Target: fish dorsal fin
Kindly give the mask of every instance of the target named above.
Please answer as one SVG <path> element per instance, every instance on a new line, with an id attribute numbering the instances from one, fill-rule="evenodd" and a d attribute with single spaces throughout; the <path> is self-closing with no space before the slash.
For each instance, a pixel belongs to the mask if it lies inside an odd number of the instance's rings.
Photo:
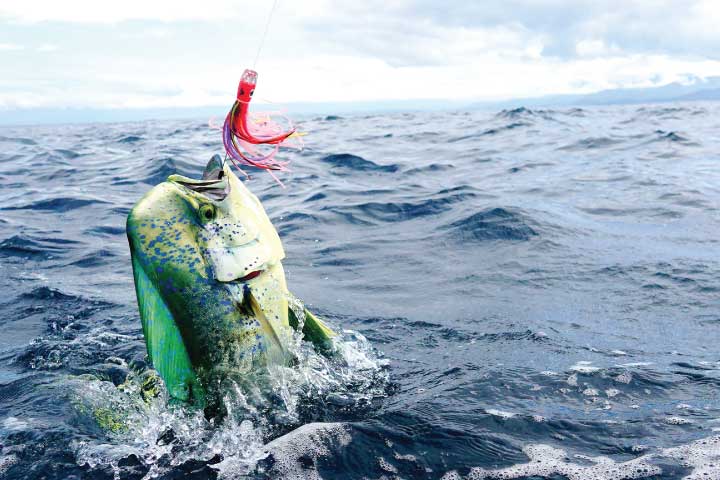
<path id="1" fill-rule="evenodd" d="M 190 362 L 190 358 L 172 314 L 163 300 L 155 286 L 148 276 L 133 252 L 131 252 L 133 269 L 137 298 L 147 350 L 154 367 L 164 380 L 170 396 L 176 399 L 184 401 L 191 401 L 201 405 L 204 401 L 204 393 Z"/>

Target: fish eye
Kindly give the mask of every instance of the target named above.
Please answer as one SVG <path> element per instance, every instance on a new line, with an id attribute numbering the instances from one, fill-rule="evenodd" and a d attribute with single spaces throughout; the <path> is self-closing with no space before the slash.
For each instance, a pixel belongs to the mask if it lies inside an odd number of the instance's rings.
<path id="1" fill-rule="evenodd" d="M 202 220 L 208 221 L 212 220 L 215 216 L 215 209 L 213 205 L 209 204 L 203 204 L 199 209 L 199 214 Z"/>

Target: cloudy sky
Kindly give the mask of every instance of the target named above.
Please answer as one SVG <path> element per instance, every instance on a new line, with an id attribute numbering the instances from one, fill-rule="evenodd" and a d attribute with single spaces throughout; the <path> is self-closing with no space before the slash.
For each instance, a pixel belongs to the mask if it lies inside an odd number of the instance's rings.
<path id="1" fill-rule="evenodd" d="M 279 0 L 256 68 L 260 75 L 257 96 L 277 102 L 377 101 L 395 99 L 501 99 L 559 93 L 583 93 L 607 88 L 661 84 L 720 74 L 720 0 L 443 0 Z M 252 66 L 273 0 L 208 0 L 188 2 L 181 0 L 129 0 L 105 2 L 94 0 L 20 0 L 0 2 L 0 108 L 57 107 L 148 107 L 225 105 L 232 99 L 242 70 Z"/>

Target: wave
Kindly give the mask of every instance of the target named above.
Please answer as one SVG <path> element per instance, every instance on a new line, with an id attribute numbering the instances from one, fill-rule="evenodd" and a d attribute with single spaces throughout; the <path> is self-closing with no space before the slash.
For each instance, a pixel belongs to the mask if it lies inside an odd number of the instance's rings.
<path id="1" fill-rule="evenodd" d="M 537 231 L 529 225 L 533 223 L 524 214 L 507 209 L 498 207 L 475 213 L 462 219 L 446 225 L 442 229 L 450 232 L 455 240 L 470 241 L 513 240 L 521 241 L 528 240 L 539 235 Z"/>
<path id="2" fill-rule="evenodd" d="M 587 112 L 584 108 L 575 107 L 561 112 L 562 113 L 569 116 L 578 117 L 585 117 Z"/>
<path id="3" fill-rule="evenodd" d="M 81 154 L 74 150 L 66 149 L 55 149 L 53 152 L 62 156 L 65 158 L 69 159 L 73 159 L 77 158 L 81 156 Z"/>
<path id="4" fill-rule="evenodd" d="M 126 135 L 116 141 L 119 143 L 136 143 L 142 141 L 143 139 L 142 137 L 134 135 Z"/>
<path id="5" fill-rule="evenodd" d="M 451 164 L 446 164 L 432 163 L 425 166 L 411 168 L 404 172 L 407 174 L 410 175 L 416 174 L 435 173 L 450 170 L 457 168 Z"/>
<path id="6" fill-rule="evenodd" d="M 531 126 L 531 124 L 526 122 L 515 122 L 498 127 L 486 129 L 480 132 L 475 134 L 465 135 L 448 140 L 448 143 L 453 143 L 477 139 L 481 137 L 489 136 L 493 136 L 504 132 L 516 130 L 523 127 Z"/>
<path id="7" fill-rule="evenodd" d="M 530 126 L 530 124 L 523 122 L 514 122 L 509 124 L 501 126 L 502 127 L 488 129 L 481 133 L 480 136 L 495 135 L 502 132 L 507 131 L 515 130 L 522 127 Z"/>
<path id="8" fill-rule="evenodd" d="M 169 176 L 175 174 L 179 174 L 192 177 L 197 174 L 199 166 L 170 156 L 164 157 L 155 157 L 142 161 L 141 165 L 136 165 L 111 179 L 112 185 L 118 186 L 127 185 L 136 185 L 138 182 L 153 186 L 166 181 Z"/>
<path id="9" fill-rule="evenodd" d="M 95 236 L 116 236 L 125 234 L 125 226 L 100 225 L 86 229 L 85 233 Z"/>
<path id="10" fill-rule="evenodd" d="M 102 249 L 91 253 L 87 253 L 80 259 L 72 262 L 68 265 L 84 268 L 90 268 L 97 267 L 109 264 L 116 255 L 111 251 L 106 249 Z"/>
<path id="11" fill-rule="evenodd" d="M 311 225 L 318 223 L 320 219 L 318 215 L 301 212 L 292 212 L 294 213 L 287 214 L 280 217 L 274 222 L 279 234 L 283 236 L 295 231 L 304 229 Z"/>
<path id="12" fill-rule="evenodd" d="M 393 173 L 398 171 L 399 167 L 395 164 L 385 165 L 381 165 L 352 154 L 343 153 L 341 154 L 334 154 L 323 157 L 321 161 L 328 164 L 337 169 L 345 169 L 353 171 L 374 172 L 380 172 Z M 332 173 L 337 173 L 336 171 Z"/>
<path id="13" fill-rule="evenodd" d="M 471 192 L 448 194 L 439 193 L 436 197 L 414 202 L 375 202 L 375 201 L 343 206 L 331 207 L 328 210 L 341 215 L 355 223 L 363 223 L 368 224 L 376 222 L 401 222 L 440 214 L 451 210 L 453 204 L 473 198 L 477 195 Z"/>
<path id="14" fill-rule="evenodd" d="M 16 143 L 21 145 L 32 146 L 39 145 L 36 141 L 29 138 L 19 137 L 14 137 L 0 136 L 0 142 Z"/>
<path id="15" fill-rule="evenodd" d="M 47 371 L 62 370 L 77 374 L 89 373 L 100 368 L 107 370 L 111 366 L 101 367 L 107 358 L 121 356 L 132 355 L 143 347 L 140 335 L 126 335 L 105 327 L 108 312 L 117 306 L 111 302 L 68 293 L 54 287 L 38 287 L 20 295 L 12 305 L 14 315 L 22 316 L 27 325 L 41 327 L 44 333 L 22 348 L 13 359 L 12 364 L 33 371 Z"/>
<path id="16" fill-rule="evenodd" d="M 63 293 L 63 292 L 55 288 L 44 286 L 35 288 L 29 292 L 21 294 L 20 298 L 34 300 L 51 300 L 55 301 L 57 300 L 61 302 L 78 300 L 80 297 L 75 296 Z"/>
<path id="17" fill-rule="evenodd" d="M 98 198 L 61 197 L 48 199 L 35 201 L 28 204 L 4 207 L 0 208 L 0 210 L 34 210 L 58 212 L 66 212 L 93 205 L 110 203 L 106 201 Z"/>
<path id="18" fill-rule="evenodd" d="M 108 334 L 89 333 L 104 321 L 102 314 L 115 305 L 104 300 L 93 299 L 67 293 L 57 288 L 44 286 L 22 293 L 4 305 L 5 310 L 8 315 L 7 320 L 22 319 L 23 332 L 42 334 L 28 344 L 16 346 L 11 363 L 16 368 L 20 367 L 32 371 L 45 371 L 65 368 L 78 369 L 97 363 L 100 359 L 112 356 L 108 352 L 114 349 L 119 353 L 123 350 L 110 343 Z"/>
<path id="19" fill-rule="evenodd" d="M 78 173 L 76 168 L 68 167 L 59 167 L 54 169 L 49 169 L 38 172 L 37 178 L 41 180 L 48 181 L 62 181 L 77 174 Z"/>
<path id="20" fill-rule="evenodd" d="M 539 118 L 545 120 L 554 120 L 553 115 L 555 112 L 551 110 L 539 109 L 532 110 L 523 106 L 511 109 L 504 109 L 495 115 L 496 118 L 505 119 L 528 119 Z"/>
<path id="21" fill-rule="evenodd" d="M 656 141 L 665 141 L 674 143 L 678 143 L 689 146 L 695 146 L 699 145 L 698 143 L 690 140 L 686 137 L 674 131 L 670 131 L 656 130 L 655 133 L 657 134 Z"/>
<path id="22" fill-rule="evenodd" d="M 323 193 L 319 192 L 313 194 L 304 200 L 302 201 L 306 203 L 315 202 L 327 198 L 327 195 Z"/>
<path id="23" fill-rule="evenodd" d="M 681 218 L 684 216 L 682 212 L 666 208 L 643 208 L 631 207 L 625 208 L 603 207 L 579 207 L 580 210 L 590 215 L 596 216 L 615 217 L 631 216 L 636 217 L 658 218 L 673 219 Z"/>
<path id="24" fill-rule="evenodd" d="M 528 163 L 518 166 L 513 166 L 506 171 L 509 173 L 516 173 L 537 168 L 550 167 L 554 166 L 557 164 L 546 162 L 532 162 Z"/>
<path id="25" fill-rule="evenodd" d="M 582 152 L 582 151 L 606 148 L 623 143 L 623 140 L 609 137 L 588 137 L 564 146 L 559 147 L 558 150 L 573 151 L 577 151 Z"/>
<path id="26" fill-rule="evenodd" d="M 59 238 L 38 238 L 25 234 L 16 234 L 0 242 L 0 256 L 9 257 L 21 257 L 37 259 L 40 258 L 46 259 L 69 251 L 77 247 L 81 243 L 77 241 Z"/>
<path id="27" fill-rule="evenodd" d="M 700 107 L 691 106 L 677 106 L 655 107 L 641 107 L 636 110 L 636 113 L 641 114 L 643 118 L 651 117 L 666 120 L 674 120 L 683 118 L 683 116 L 688 115 L 696 116 L 697 115 L 703 115 L 708 113 L 707 109 Z"/>
<path id="28" fill-rule="evenodd" d="M 191 175 L 198 169 L 197 166 L 177 159 L 173 157 L 165 157 L 161 158 L 151 158 L 146 163 L 146 174 L 139 180 L 143 183 L 155 185 L 165 181 L 170 175 L 178 173 L 187 176 Z"/>
<path id="29" fill-rule="evenodd" d="M 717 463 L 717 451 L 720 446 L 720 437 L 714 436 L 694 441 L 688 444 L 667 448 L 655 448 L 631 460 L 617 461 L 605 456 L 570 455 L 566 450 L 548 444 L 533 444 L 525 446 L 522 450 L 529 462 L 496 469 L 477 467 L 470 469 L 466 477 L 455 471 L 451 471 L 442 476 L 442 480 L 520 479 L 533 477 L 544 478 L 553 478 L 560 476 L 573 480 L 621 480 L 665 477 L 692 480 L 720 478 L 720 467 Z M 627 452 L 637 454 L 649 450 L 647 446 Z M 674 461 L 676 465 L 668 464 L 668 461 Z"/>

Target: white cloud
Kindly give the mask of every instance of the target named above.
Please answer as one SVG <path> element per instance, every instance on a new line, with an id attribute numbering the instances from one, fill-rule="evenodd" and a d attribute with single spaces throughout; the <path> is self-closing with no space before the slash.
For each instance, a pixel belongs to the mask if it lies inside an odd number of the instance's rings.
<path id="1" fill-rule="evenodd" d="M 119 2 L 101 2 L 93 0 L 75 0 L 63 1 L 42 0 L 33 2 L 21 1 L 9 1 L 0 3 L 0 17 L 30 23 L 48 21 L 80 23 L 112 23 L 130 20 L 155 20 L 166 21 L 189 20 L 204 20 L 220 18 L 237 9 L 250 6 L 250 2 L 235 2 L 228 0 L 206 0 L 202 2 L 176 2 L 164 0 L 126 0 Z"/>
<path id="2" fill-rule="evenodd" d="M 720 62 L 680 60 L 665 56 L 650 56 L 636 55 L 627 57 L 595 58 L 572 62 L 521 59 L 509 61 L 486 56 L 471 64 L 443 66 L 392 66 L 377 59 L 346 56 L 316 56 L 290 61 L 267 61 L 260 73 L 256 104 L 267 98 L 277 103 L 324 101 L 375 101 L 401 99 L 497 99 L 574 92 L 578 93 L 618 87 L 645 86 L 683 80 L 688 72 L 701 72 L 705 75 L 720 75 Z M 231 75 L 221 66 L 211 69 L 194 69 L 192 65 L 173 65 L 165 71 L 137 67 L 145 72 L 139 76 L 133 68 L 118 74 L 100 74 L 93 84 L 79 79 L 80 88 L 36 87 L 33 91 L 17 88 L 10 92 L 0 88 L 0 107 L 56 107 L 73 106 L 118 108 L 137 107 L 177 107 L 210 105 L 227 106 L 233 101 L 239 71 Z"/>
<path id="3" fill-rule="evenodd" d="M 424 28 L 426 37 L 437 39 L 441 46 L 443 37 L 433 33 L 443 29 L 492 32 L 495 39 L 501 39 L 499 32 L 505 29 L 542 44 L 544 57 L 577 57 L 577 45 L 588 46 L 588 42 L 602 42 L 606 47 L 605 51 L 594 51 L 593 55 L 611 56 L 620 51 L 629 53 L 690 55 L 720 58 L 720 31 L 717 27 L 720 21 L 720 3 L 716 0 L 609 0 L 601 2 L 594 0 L 512 0 L 479 2 L 422 0 L 402 1 L 368 0 L 361 2 L 350 0 L 336 0 L 333 7 L 318 16 L 307 19 L 308 26 L 317 29 L 317 38 L 326 35 L 358 51 L 371 51 L 394 63 L 402 63 L 397 57 L 396 49 L 408 50 L 412 44 L 423 45 L 407 33 L 407 25 Z M 379 37 L 393 40 L 393 48 L 376 49 L 374 44 Z M 415 51 L 422 54 L 425 49 L 419 48 Z M 489 48 L 496 47 L 491 41 Z"/>
<path id="4" fill-rule="evenodd" d="M 583 57 L 597 57 L 613 55 L 616 56 L 620 54 L 621 50 L 615 45 L 608 46 L 603 40 L 597 39 L 588 39 L 586 40 L 582 40 L 576 44 L 575 49 L 578 56 Z"/>
<path id="5" fill-rule="evenodd" d="M 5 1 L 0 3 L 0 18 L 27 23 L 50 22 L 85 23 L 96 23 L 105 24 L 139 20 L 148 20 L 164 22 L 191 21 L 221 21 L 240 18 L 249 23 L 260 21 L 264 22 L 272 6 L 272 0 L 259 1 L 255 0 L 203 0 L 202 2 L 169 0 L 129 0 L 105 2 L 94 0 L 35 0 L 31 1 Z M 295 16 L 313 15 L 324 2 L 320 0 L 304 0 L 300 2 L 289 0 L 278 0 L 278 10 L 283 9 Z"/>
<path id="6" fill-rule="evenodd" d="M 56 45 L 52 44 L 43 44 L 36 48 L 37 53 L 38 52 L 53 52 L 58 50 L 60 48 Z"/>
<path id="7" fill-rule="evenodd" d="M 561 93 L 579 93 L 614 87 L 643 86 L 680 80 L 691 74 L 700 77 L 720 75 L 720 28 L 720 2 L 713 0 L 622 0 L 565 2 L 558 0 L 514 0 L 480 2 L 420 0 L 279 0 L 257 70 L 261 73 L 257 96 L 279 102 L 411 99 L 495 99 Z M 34 2 L 0 2 L 0 24 L 5 42 L 0 50 L 27 49 L 22 55 L 3 55 L 8 74 L 0 78 L 0 106 L 96 106 L 100 107 L 224 105 L 231 101 L 242 69 L 252 63 L 272 1 L 212 0 L 191 3 L 166 0 L 111 2 L 38 0 Z M 39 55 L 59 49 L 63 55 Z"/>

